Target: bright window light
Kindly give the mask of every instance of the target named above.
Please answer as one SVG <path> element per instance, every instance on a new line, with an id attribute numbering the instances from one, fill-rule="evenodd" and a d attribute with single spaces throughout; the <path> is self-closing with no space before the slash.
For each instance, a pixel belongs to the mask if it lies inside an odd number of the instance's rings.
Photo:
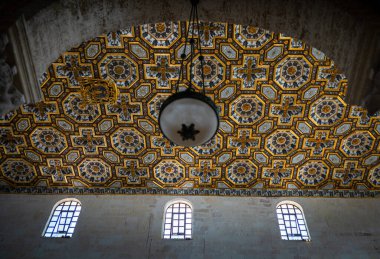
<path id="1" fill-rule="evenodd" d="M 75 200 L 66 200 L 59 203 L 54 207 L 48 222 L 45 228 L 43 235 L 45 237 L 58 237 L 69 238 L 73 235 L 75 227 L 76 226 L 81 209 L 81 205 L 79 201 Z"/>
<path id="2" fill-rule="evenodd" d="M 310 241 L 310 237 L 302 209 L 302 208 L 291 203 L 282 203 L 276 207 L 276 211 L 278 219 L 281 237 L 284 240 L 299 240 Z"/>
<path id="3" fill-rule="evenodd" d="M 168 206 L 165 212 L 164 222 L 163 235 L 164 239 L 192 239 L 192 208 L 187 203 L 181 202 L 176 202 Z"/>

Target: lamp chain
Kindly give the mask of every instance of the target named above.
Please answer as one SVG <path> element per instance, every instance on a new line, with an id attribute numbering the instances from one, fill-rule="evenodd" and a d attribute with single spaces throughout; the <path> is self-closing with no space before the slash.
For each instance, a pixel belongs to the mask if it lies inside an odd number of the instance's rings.
<path id="1" fill-rule="evenodd" d="M 189 25 L 186 30 L 185 37 L 185 44 L 181 56 L 181 63 L 179 76 L 176 85 L 176 93 L 179 89 L 179 82 L 184 80 L 185 62 L 186 57 L 186 53 L 189 43 L 190 45 L 190 70 L 188 90 L 194 90 L 191 82 L 193 77 L 194 62 L 193 62 L 195 50 L 195 38 L 195 29 L 198 36 L 197 45 L 198 50 L 199 48 L 199 59 L 201 66 L 202 91 L 205 96 L 205 80 L 203 66 L 204 68 L 204 58 L 202 54 L 202 49 L 200 41 L 200 25 L 198 15 L 197 5 L 199 1 L 195 0 L 191 0 L 192 7 L 191 8 L 189 20 Z M 191 38 L 189 41 L 189 34 L 191 34 Z M 191 27 L 191 33 L 189 32 Z"/>

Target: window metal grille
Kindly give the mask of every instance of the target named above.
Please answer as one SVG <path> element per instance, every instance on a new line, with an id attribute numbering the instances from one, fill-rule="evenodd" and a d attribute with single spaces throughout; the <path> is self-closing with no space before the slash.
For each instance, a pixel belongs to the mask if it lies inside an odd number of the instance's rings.
<path id="1" fill-rule="evenodd" d="M 187 204 L 182 202 L 178 202 L 170 205 L 167 209 L 165 213 L 163 239 L 192 239 L 192 211 L 191 207 Z"/>
<path id="2" fill-rule="evenodd" d="M 278 219 L 281 236 L 283 240 L 299 240 L 310 241 L 310 237 L 306 223 L 303 213 L 300 208 L 292 204 L 285 203 L 278 206 L 276 210 Z"/>
<path id="3" fill-rule="evenodd" d="M 72 237 L 81 209 L 81 204 L 76 201 L 70 200 L 61 203 L 56 206 L 50 218 L 43 235 L 45 237 L 62 237 L 67 238 Z"/>

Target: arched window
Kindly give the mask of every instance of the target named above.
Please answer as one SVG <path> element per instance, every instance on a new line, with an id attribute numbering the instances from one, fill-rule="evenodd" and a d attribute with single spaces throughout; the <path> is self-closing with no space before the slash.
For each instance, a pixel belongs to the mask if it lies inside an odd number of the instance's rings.
<path id="1" fill-rule="evenodd" d="M 76 199 L 65 199 L 60 201 L 54 206 L 48 221 L 45 227 L 43 234 L 44 237 L 62 237 L 67 238 L 72 237 L 81 209 L 81 203 Z"/>
<path id="2" fill-rule="evenodd" d="M 168 203 L 165 207 L 164 219 L 163 226 L 163 239 L 192 239 L 192 207 L 190 203 L 186 201 L 181 200 L 177 200 Z"/>
<path id="3" fill-rule="evenodd" d="M 310 241 L 310 236 L 305 219 L 302 208 L 299 204 L 289 201 L 285 201 L 278 204 L 276 208 L 276 211 L 278 219 L 281 236 L 283 240 L 299 240 Z"/>

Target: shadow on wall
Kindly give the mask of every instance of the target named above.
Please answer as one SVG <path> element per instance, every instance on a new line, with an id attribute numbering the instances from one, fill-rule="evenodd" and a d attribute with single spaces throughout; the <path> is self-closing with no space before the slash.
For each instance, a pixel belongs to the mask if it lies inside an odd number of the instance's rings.
<path id="1" fill-rule="evenodd" d="M 16 109 L 25 102 L 23 94 L 15 87 L 14 82 L 14 77 L 17 73 L 17 70 L 15 66 L 11 67 L 7 62 L 6 52 L 6 48 L 9 42 L 7 36 L 3 33 L 0 37 L 0 115 Z"/>
<path id="2" fill-rule="evenodd" d="M 373 78 L 371 82 L 371 86 L 369 87 L 369 91 L 363 100 L 362 106 L 366 107 L 368 110 L 368 115 L 373 116 L 376 112 L 380 111 L 380 65 L 377 70 L 374 74 Z"/>

